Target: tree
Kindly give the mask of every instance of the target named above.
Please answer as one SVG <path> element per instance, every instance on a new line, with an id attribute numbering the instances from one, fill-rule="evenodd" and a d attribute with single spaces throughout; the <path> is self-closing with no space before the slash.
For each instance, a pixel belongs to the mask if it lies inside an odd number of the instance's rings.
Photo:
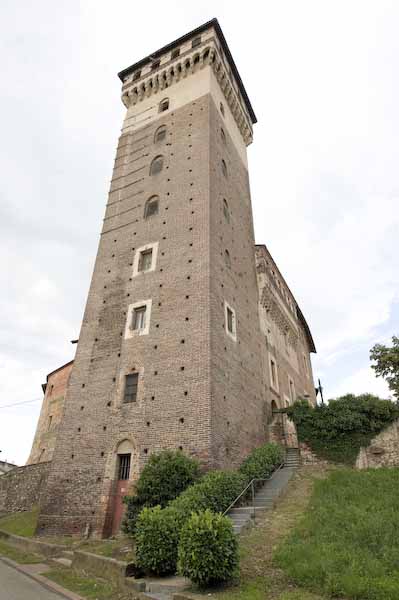
<path id="1" fill-rule="evenodd" d="M 377 377 L 383 377 L 387 381 L 389 388 L 398 400 L 399 398 L 399 338 L 396 336 L 392 336 L 392 347 L 386 346 L 382 344 L 375 344 L 370 352 L 370 359 L 376 363 L 372 365 Z"/>

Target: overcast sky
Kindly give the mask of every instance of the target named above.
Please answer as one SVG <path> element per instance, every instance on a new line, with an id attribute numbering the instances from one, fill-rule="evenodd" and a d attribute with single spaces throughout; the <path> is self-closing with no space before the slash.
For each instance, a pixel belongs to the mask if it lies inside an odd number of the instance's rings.
<path id="1" fill-rule="evenodd" d="M 312 330 L 318 352 L 313 361 L 314 375 L 322 379 L 327 397 L 369 391 L 388 397 L 387 387 L 369 368 L 369 349 L 376 341 L 388 341 L 399 329 L 399 174 L 399 86 L 398 82 L 399 2 L 380 0 L 292 0 L 175 2 L 119 0 L 0 0 L 0 164 L 1 169 L 0 238 L 1 254 L 0 407 L 0 457 L 23 464 L 28 456 L 40 408 L 40 401 L 8 408 L 2 406 L 40 398 L 46 374 L 73 358 L 74 348 L 68 341 L 78 336 L 97 246 L 123 113 L 117 72 L 213 17 L 218 17 L 258 118 L 249 157 L 256 241 L 269 247 L 305 315 Z"/>

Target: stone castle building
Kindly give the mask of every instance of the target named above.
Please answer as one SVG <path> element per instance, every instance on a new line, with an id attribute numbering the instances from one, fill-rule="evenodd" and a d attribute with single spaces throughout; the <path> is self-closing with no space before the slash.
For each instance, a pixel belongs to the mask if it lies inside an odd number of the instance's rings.
<path id="1" fill-rule="evenodd" d="M 126 108 L 96 260 L 74 362 L 48 375 L 43 407 L 29 462 L 51 461 L 40 509 L 38 532 L 45 535 L 53 533 L 107 535 L 118 530 L 122 513 L 122 497 L 130 491 L 149 455 L 164 448 L 178 449 L 199 459 L 205 468 L 236 467 L 252 449 L 277 435 L 286 444 L 294 443 L 278 411 L 301 395 L 316 403 L 309 352 L 316 351 L 308 326 L 294 298 L 265 246 L 255 246 L 246 149 L 252 141 L 255 114 L 216 18 L 122 71 L 122 100 Z"/>

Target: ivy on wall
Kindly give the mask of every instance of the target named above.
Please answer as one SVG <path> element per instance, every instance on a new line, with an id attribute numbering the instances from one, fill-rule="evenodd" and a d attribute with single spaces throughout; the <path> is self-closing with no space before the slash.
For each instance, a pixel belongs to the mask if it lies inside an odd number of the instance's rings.
<path id="1" fill-rule="evenodd" d="M 365 394 L 357 395 L 349 394 L 333 400 L 327 404 L 313 407 L 306 401 L 297 402 L 285 412 L 293 420 L 297 428 L 299 441 L 307 443 L 315 454 L 324 459 L 335 462 L 353 465 L 362 446 L 368 446 L 372 438 L 399 417 L 399 404 L 387 400 L 383 400 L 371 394 Z"/>

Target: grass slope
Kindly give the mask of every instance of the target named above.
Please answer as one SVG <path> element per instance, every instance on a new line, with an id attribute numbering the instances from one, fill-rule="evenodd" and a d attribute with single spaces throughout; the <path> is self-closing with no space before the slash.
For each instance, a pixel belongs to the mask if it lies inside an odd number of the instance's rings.
<path id="1" fill-rule="evenodd" d="M 36 528 L 38 516 L 38 509 L 36 508 L 31 511 L 13 513 L 0 518 L 0 529 L 9 533 L 25 537 L 33 537 Z"/>
<path id="2" fill-rule="evenodd" d="M 300 523 L 278 549 L 275 555 L 276 563 L 283 568 L 292 581 L 313 591 L 332 597 L 344 597 L 355 600 L 398 600 L 399 594 L 399 469 L 382 469 L 366 471 L 343 469 L 331 473 L 328 479 L 316 483 L 312 499 Z"/>
<path id="3" fill-rule="evenodd" d="M 22 551 L 19 549 L 15 548 L 11 545 L 6 543 L 4 540 L 0 539 L 0 555 L 8 558 L 20 564 L 33 564 L 43 562 L 43 558 L 35 554 Z"/>

